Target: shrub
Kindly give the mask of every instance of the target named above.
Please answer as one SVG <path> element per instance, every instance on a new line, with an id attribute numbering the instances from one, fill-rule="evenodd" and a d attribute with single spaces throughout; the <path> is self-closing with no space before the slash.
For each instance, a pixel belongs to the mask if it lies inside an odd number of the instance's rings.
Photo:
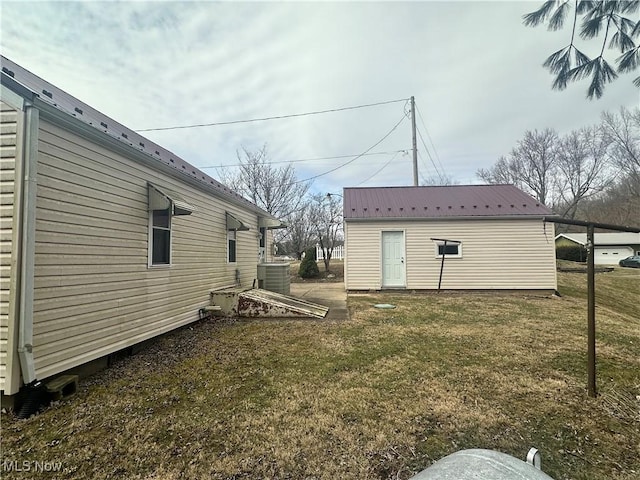
<path id="1" fill-rule="evenodd" d="M 585 247 L 578 245 L 565 245 L 556 247 L 556 258 L 558 259 L 571 261 L 578 262 L 583 262 L 587 260 L 587 251 Z"/>
<path id="2" fill-rule="evenodd" d="M 305 255 L 300 265 L 298 274 L 302 278 L 315 278 L 319 277 L 320 273 L 315 259 L 315 248 L 310 248 L 305 251 Z"/>

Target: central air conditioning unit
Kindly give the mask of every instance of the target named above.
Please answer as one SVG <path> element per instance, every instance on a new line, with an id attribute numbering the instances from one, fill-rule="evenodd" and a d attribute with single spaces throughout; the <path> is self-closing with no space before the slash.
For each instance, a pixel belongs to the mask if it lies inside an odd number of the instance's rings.
<path id="1" fill-rule="evenodd" d="M 286 295 L 290 295 L 290 263 L 279 262 L 277 263 L 262 263 L 258 264 L 257 269 L 258 288 L 267 290 Z"/>

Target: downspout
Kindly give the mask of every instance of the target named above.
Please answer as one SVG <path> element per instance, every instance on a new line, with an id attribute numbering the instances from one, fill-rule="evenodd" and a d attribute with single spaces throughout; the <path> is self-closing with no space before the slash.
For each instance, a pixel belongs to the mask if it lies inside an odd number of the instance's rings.
<path id="1" fill-rule="evenodd" d="M 18 354 L 23 382 L 28 387 L 33 388 L 37 386 L 33 353 L 33 310 L 34 288 L 35 246 L 36 187 L 39 111 L 29 102 L 25 102 L 24 150 L 23 149 L 24 174 L 21 180 L 23 184 L 22 198 L 23 216 L 22 221 L 21 256 L 20 267 L 21 271 L 20 288 L 20 305 L 18 321 Z"/>

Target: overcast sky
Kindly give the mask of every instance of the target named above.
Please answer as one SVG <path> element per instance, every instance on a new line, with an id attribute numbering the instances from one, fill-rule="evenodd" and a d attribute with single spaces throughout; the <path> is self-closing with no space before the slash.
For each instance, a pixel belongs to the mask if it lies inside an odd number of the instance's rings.
<path id="1" fill-rule="evenodd" d="M 54 2 L 1 2 L 1 47 L 5 56 L 134 130 L 268 117 L 390 101 L 414 96 L 421 116 L 417 117 L 420 178 L 437 177 L 436 168 L 461 184 L 480 183 L 474 172 L 490 166 L 515 145 L 527 129 L 551 127 L 562 133 L 598 122 L 601 112 L 640 105 L 640 95 L 628 74 L 607 86 L 602 100 L 586 101 L 587 82 L 572 85 L 563 92 L 551 91 L 552 77 L 540 66 L 548 55 L 568 44 L 569 30 L 550 33 L 543 27 L 529 28 L 522 26 L 521 16 L 536 9 L 541 2 L 395 2 L 371 3 Z M 346 158 L 294 162 L 298 178 L 310 178 L 341 166 L 377 143 L 404 117 L 394 132 L 370 151 L 383 153 L 363 157 L 314 180 L 313 191 L 339 193 L 344 186 L 411 185 L 411 128 L 406 101 L 375 107 L 279 120 L 232 125 L 150 132 L 144 135 L 218 179 L 216 166 L 237 164 L 236 151 L 242 147 L 255 151 L 266 143 L 273 163 L 350 155 Z"/>

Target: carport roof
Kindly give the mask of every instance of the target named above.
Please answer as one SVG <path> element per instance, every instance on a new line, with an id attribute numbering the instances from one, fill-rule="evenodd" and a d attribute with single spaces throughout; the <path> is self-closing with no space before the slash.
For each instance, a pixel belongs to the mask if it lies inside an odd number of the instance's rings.
<path id="1" fill-rule="evenodd" d="M 478 217 L 533 216 L 539 217 L 553 215 L 551 210 L 513 185 L 455 185 L 451 186 L 429 186 L 344 188 L 343 216 L 345 220 L 355 219 L 430 218 Z"/>

